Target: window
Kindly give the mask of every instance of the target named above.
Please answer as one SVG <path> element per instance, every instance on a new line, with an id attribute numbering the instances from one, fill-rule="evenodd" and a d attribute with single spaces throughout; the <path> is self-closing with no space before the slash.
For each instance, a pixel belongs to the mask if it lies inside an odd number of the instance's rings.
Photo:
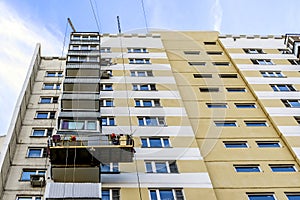
<path id="1" fill-rule="evenodd" d="M 181 189 L 151 189 L 149 190 L 150 196 L 150 200 L 184 200 L 184 198 L 183 193 Z"/>
<path id="2" fill-rule="evenodd" d="M 38 111 L 37 113 L 36 111 L 35 119 L 54 119 L 55 117 L 55 111 L 46 112 L 42 112 Z"/>
<path id="3" fill-rule="evenodd" d="M 148 52 L 146 48 L 128 48 L 128 53 L 148 53 Z"/>
<path id="4" fill-rule="evenodd" d="M 38 128 L 34 128 L 32 132 L 32 135 L 30 136 L 39 137 L 48 136 L 52 136 L 53 130 L 53 128 L 48 128 L 42 129 Z"/>
<path id="5" fill-rule="evenodd" d="M 63 76 L 63 72 L 61 71 L 46 71 L 46 77 L 62 77 Z"/>
<path id="6" fill-rule="evenodd" d="M 273 65 L 272 61 L 269 59 L 251 59 L 251 60 L 253 64 L 262 65 Z"/>
<path id="7" fill-rule="evenodd" d="M 270 78 L 268 77 L 273 78 L 281 78 L 285 77 L 282 73 L 281 71 L 260 71 L 260 73 L 261 73 L 263 77 Z"/>
<path id="8" fill-rule="evenodd" d="M 228 62 L 213 62 L 211 63 L 215 66 L 228 66 L 231 64 Z"/>
<path id="9" fill-rule="evenodd" d="M 236 121 L 214 121 L 215 125 L 215 126 L 220 127 L 236 127 L 237 126 Z"/>
<path id="10" fill-rule="evenodd" d="M 256 107 L 255 103 L 235 103 L 236 108 L 256 108 Z"/>
<path id="11" fill-rule="evenodd" d="M 292 52 L 288 49 L 278 49 L 278 51 L 282 54 L 292 54 Z"/>
<path id="12" fill-rule="evenodd" d="M 113 85 L 111 84 L 102 84 L 100 85 L 101 91 L 113 91 Z"/>
<path id="13" fill-rule="evenodd" d="M 300 124 L 300 117 L 298 116 L 294 116 L 294 119 L 298 122 L 296 123 Z"/>
<path id="14" fill-rule="evenodd" d="M 262 49 L 243 49 L 245 53 L 250 54 L 263 54 L 264 53 Z"/>
<path id="15" fill-rule="evenodd" d="M 160 103 L 159 99 L 135 99 L 135 106 L 138 107 L 160 107 Z"/>
<path id="16" fill-rule="evenodd" d="M 136 71 L 131 71 L 131 76 L 134 77 L 152 77 L 153 75 L 152 71 L 150 70 L 140 70 Z"/>
<path id="17" fill-rule="evenodd" d="M 101 200 L 119 200 L 120 198 L 120 193 L 118 189 L 102 189 L 102 196 Z"/>
<path id="18" fill-rule="evenodd" d="M 292 91 L 296 91 L 296 90 L 292 85 L 288 84 L 277 84 L 275 85 L 269 85 L 272 87 L 273 91 L 280 91 L 285 92 L 289 91 L 287 92 Z"/>
<path id="19" fill-rule="evenodd" d="M 184 51 L 184 54 L 187 55 L 199 55 L 200 53 L 200 51 Z"/>
<path id="20" fill-rule="evenodd" d="M 281 147 L 279 142 L 277 141 L 256 141 L 258 147 L 261 148 L 277 148 Z"/>
<path id="21" fill-rule="evenodd" d="M 113 107 L 114 106 L 113 103 L 113 99 L 101 99 L 100 102 L 100 106 L 105 107 Z"/>
<path id="22" fill-rule="evenodd" d="M 234 167 L 236 172 L 259 172 L 261 171 L 259 167 L 259 165 L 235 165 Z"/>
<path id="23" fill-rule="evenodd" d="M 114 117 L 101 117 L 101 125 L 104 126 L 114 126 L 115 125 L 115 121 Z"/>
<path id="24" fill-rule="evenodd" d="M 248 148 L 247 142 L 245 141 L 225 141 L 223 142 L 225 147 L 228 148 Z"/>
<path id="25" fill-rule="evenodd" d="M 58 97 L 40 97 L 39 103 L 41 104 L 45 104 L 58 103 Z"/>
<path id="26" fill-rule="evenodd" d="M 165 125 L 165 121 L 164 117 L 138 117 L 138 122 L 139 126 L 165 126 L 166 124 Z"/>
<path id="27" fill-rule="evenodd" d="M 216 45 L 216 42 L 204 42 L 204 45 Z"/>
<path id="28" fill-rule="evenodd" d="M 194 78 L 212 78 L 212 74 L 193 74 Z"/>
<path id="29" fill-rule="evenodd" d="M 219 74 L 219 77 L 222 78 L 238 78 L 237 74 Z"/>
<path id="30" fill-rule="evenodd" d="M 215 88 L 211 87 L 212 88 L 199 88 L 200 90 L 200 92 L 219 92 L 219 88 Z"/>
<path id="31" fill-rule="evenodd" d="M 246 92 L 246 89 L 244 88 L 226 88 L 227 92 Z"/>
<path id="32" fill-rule="evenodd" d="M 207 51 L 206 53 L 209 55 L 223 55 L 223 52 L 219 51 Z"/>
<path id="33" fill-rule="evenodd" d="M 18 195 L 17 200 L 42 200 L 42 197 L 40 196 L 19 196 Z"/>
<path id="34" fill-rule="evenodd" d="M 287 99 L 285 100 L 281 100 L 284 104 L 286 107 L 294 107 L 299 108 L 300 106 L 300 100 L 298 99 Z"/>
<path id="35" fill-rule="evenodd" d="M 145 161 L 146 171 L 148 173 L 178 173 L 178 171 L 177 166 L 175 161 Z"/>
<path id="36" fill-rule="evenodd" d="M 101 47 L 100 49 L 100 53 L 111 53 L 111 48 L 107 47 Z"/>
<path id="37" fill-rule="evenodd" d="M 133 84 L 133 90 L 136 91 L 155 91 L 156 89 L 156 85 L 154 84 Z"/>
<path id="38" fill-rule="evenodd" d="M 300 193 L 298 192 L 288 192 L 290 193 L 285 193 L 288 199 L 289 200 L 300 200 Z"/>
<path id="39" fill-rule="evenodd" d="M 61 122 L 61 129 L 70 130 L 97 130 L 97 121 L 95 120 L 78 120 L 66 119 L 62 119 Z"/>
<path id="40" fill-rule="evenodd" d="M 187 63 L 191 66 L 204 66 L 207 64 L 204 62 L 189 62 Z"/>
<path id="41" fill-rule="evenodd" d="M 148 58 L 130 58 L 129 60 L 129 64 L 151 64 L 150 59 Z"/>
<path id="42" fill-rule="evenodd" d="M 210 108 L 227 108 L 227 103 L 206 103 L 207 107 Z"/>
<path id="43" fill-rule="evenodd" d="M 37 174 L 41 175 L 45 175 L 45 170 L 31 169 L 23 169 L 21 177 L 21 179 L 19 180 L 24 181 L 30 181 L 30 175 L 33 174 L 33 175 Z"/>
<path id="44" fill-rule="evenodd" d="M 288 61 L 293 65 L 300 65 L 300 61 L 297 59 L 289 59 Z"/>
<path id="45" fill-rule="evenodd" d="M 269 165 L 273 173 L 274 172 L 296 172 L 296 170 L 293 164 L 282 164 L 276 165 L 278 164 L 274 165 L 276 164 L 272 165 Z"/>
<path id="46" fill-rule="evenodd" d="M 60 83 L 44 83 L 43 86 L 43 88 L 41 89 L 46 90 L 60 90 Z"/>
<path id="47" fill-rule="evenodd" d="M 28 148 L 27 155 L 28 158 L 36 158 L 47 157 L 47 152 L 46 148 L 30 148 L 32 147 Z"/>
<path id="48" fill-rule="evenodd" d="M 142 138 L 141 140 L 142 144 L 142 148 L 166 148 L 171 147 L 171 145 L 169 139 L 170 138 L 164 137 L 153 137 L 151 138 Z"/>
<path id="49" fill-rule="evenodd" d="M 267 126 L 267 125 L 266 121 L 244 121 L 246 125 L 247 126 L 256 127 L 259 126 L 257 127 Z"/>
<path id="50" fill-rule="evenodd" d="M 249 194 L 248 195 L 248 199 L 251 200 L 275 200 L 274 194 L 272 193 L 251 193 Z"/>
<path id="51" fill-rule="evenodd" d="M 117 173 L 121 172 L 119 171 L 119 167 L 118 163 L 113 163 L 103 164 L 102 162 L 101 167 L 101 173 Z"/>

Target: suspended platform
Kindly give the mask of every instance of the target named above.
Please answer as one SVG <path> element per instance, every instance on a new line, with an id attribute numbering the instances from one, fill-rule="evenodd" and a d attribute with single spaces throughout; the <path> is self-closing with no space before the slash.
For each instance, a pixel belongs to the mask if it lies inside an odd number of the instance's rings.
<path id="1" fill-rule="evenodd" d="M 53 135 L 49 145 L 49 149 L 50 159 L 52 167 L 57 166 L 98 166 L 102 163 L 108 163 L 115 162 L 113 163 L 124 162 L 132 162 L 134 154 L 134 143 L 132 138 L 128 135 L 118 135 L 112 134 L 110 135 L 91 136 L 85 137 L 80 137 L 73 135 L 69 136 L 57 135 Z"/>

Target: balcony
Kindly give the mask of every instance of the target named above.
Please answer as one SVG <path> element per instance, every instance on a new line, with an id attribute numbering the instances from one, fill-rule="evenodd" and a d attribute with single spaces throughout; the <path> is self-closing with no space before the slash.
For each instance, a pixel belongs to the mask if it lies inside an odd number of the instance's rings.
<path id="1" fill-rule="evenodd" d="M 45 200 L 64 200 L 68 199 L 77 200 L 87 200 L 85 199 L 94 200 L 101 200 L 102 195 L 101 194 L 101 183 L 60 183 L 54 182 L 56 183 L 48 183 L 46 187 L 45 194 Z"/>
<path id="2" fill-rule="evenodd" d="M 76 166 L 100 166 L 101 163 L 122 162 L 132 162 L 133 157 L 134 153 L 134 143 L 132 138 L 128 135 L 118 135 L 114 134 L 108 135 L 91 135 L 87 136 L 84 134 L 79 135 L 79 132 L 73 132 L 78 135 L 53 135 L 51 141 L 49 141 L 50 159 L 52 167 L 61 166 L 69 167 Z"/>
<path id="3" fill-rule="evenodd" d="M 285 37 L 285 43 L 288 49 L 289 48 L 297 58 L 300 58 L 300 34 L 286 34 Z"/>

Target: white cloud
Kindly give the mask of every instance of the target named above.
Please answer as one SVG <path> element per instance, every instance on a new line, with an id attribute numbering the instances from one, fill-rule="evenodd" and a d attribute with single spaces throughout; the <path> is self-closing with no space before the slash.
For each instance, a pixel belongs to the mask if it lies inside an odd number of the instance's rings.
<path id="1" fill-rule="evenodd" d="M 0 67 L 1 71 L 0 76 L 0 134 L 4 134 L 7 131 L 18 95 L 23 84 L 36 43 L 41 43 L 42 47 L 43 55 L 61 55 L 61 51 L 63 43 L 62 39 L 63 37 L 61 33 L 52 33 L 48 30 L 44 26 L 33 21 L 24 20 L 15 10 L 3 2 L 0 2 L 0 35 L 1 39 L 0 58 Z"/>
<path id="2" fill-rule="evenodd" d="M 221 28 L 223 12 L 222 7 L 219 0 L 214 0 L 214 3 L 212 7 L 211 12 L 213 16 L 214 20 L 213 28 L 215 31 L 219 31 L 220 33 Z"/>

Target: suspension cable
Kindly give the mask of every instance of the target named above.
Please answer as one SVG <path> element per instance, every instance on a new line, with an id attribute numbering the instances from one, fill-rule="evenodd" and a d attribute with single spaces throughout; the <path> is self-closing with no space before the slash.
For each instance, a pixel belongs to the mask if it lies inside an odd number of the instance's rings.
<path id="1" fill-rule="evenodd" d="M 141 2 L 143 13 L 145 23 L 147 34 L 149 32 L 148 27 L 147 18 L 145 9 L 144 2 L 143 0 L 140 0 Z"/>
<path id="2" fill-rule="evenodd" d="M 133 133 L 132 127 L 131 114 L 129 102 L 128 87 L 127 85 L 126 72 L 125 62 L 123 48 L 122 37 L 122 33 L 121 29 L 119 16 L 117 16 L 118 27 L 119 37 L 120 42 L 121 54 L 123 70 L 123 74 L 125 87 L 126 93 L 126 100 L 128 112 L 129 118 L 130 134 L 132 137 Z M 142 200 L 142 196 L 141 187 L 140 179 L 138 169 L 137 160 L 135 155 L 134 157 L 135 161 L 136 175 L 137 175 L 138 187 L 139 192 L 140 200 Z"/>
<path id="3" fill-rule="evenodd" d="M 99 34 L 100 32 L 100 26 L 95 12 L 94 7 L 94 6 L 91 0 L 89 0 L 92 10 L 93 14 L 97 27 Z"/>

